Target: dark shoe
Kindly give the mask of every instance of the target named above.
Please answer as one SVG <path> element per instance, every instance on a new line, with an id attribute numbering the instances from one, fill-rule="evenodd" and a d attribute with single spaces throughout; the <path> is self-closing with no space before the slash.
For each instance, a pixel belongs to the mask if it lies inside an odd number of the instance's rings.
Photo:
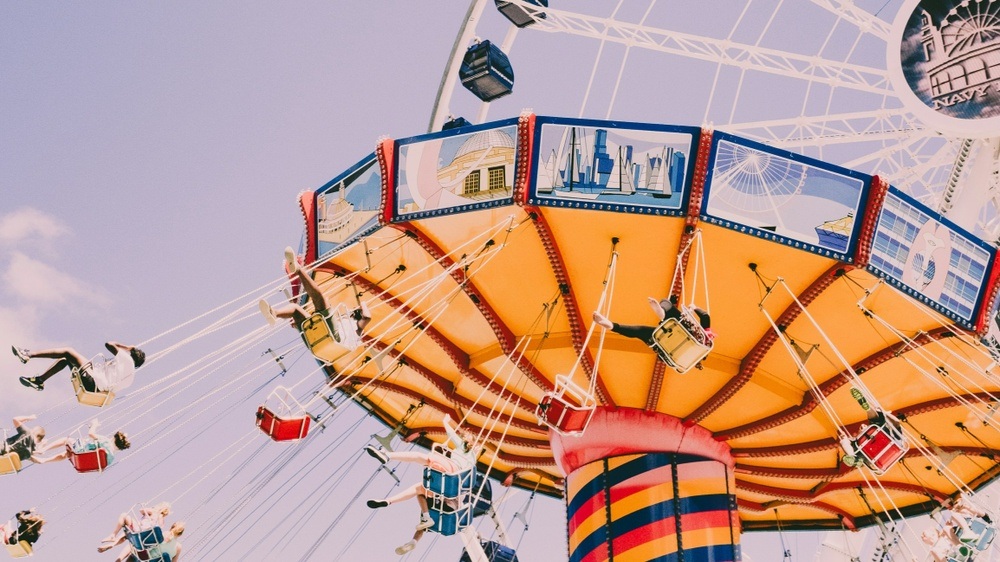
<path id="1" fill-rule="evenodd" d="M 34 377 L 20 377 L 19 380 L 21 384 L 27 387 L 32 388 L 39 391 L 42 391 L 44 387 L 44 383 L 38 380 Z"/>
<path id="2" fill-rule="evenodd" d="M 866 411 L 870 409 L 870 407 L 867 401 L 861 391 L 857 388 L 851 388 L 850 391 L 851 396 L 858 402 L 862 409 Z"/>
<path id="3" fill-rule="evenodd" d="M 389 461 L 388 457 L 383 451 L 379 449 L 369 445 L 365 449 L 368 454 L 379 461 L 380 463 L 385 464 Z"/>
<path id="4" fill-rule="evenodd" d="M 15 356 L 23 363 L 21 364 L 27 363 L 30 358 L 29 355 L 30 352 L 26 349 L 22 348 L 18 348 L 12 345 L 12 351 Z"/>
<path id="5" fill-rule="evenodd" d="M 389 502 L 385 500 L 367 500 L 367 507 L 374 509 L 386 507 L 389 505 Z"/>

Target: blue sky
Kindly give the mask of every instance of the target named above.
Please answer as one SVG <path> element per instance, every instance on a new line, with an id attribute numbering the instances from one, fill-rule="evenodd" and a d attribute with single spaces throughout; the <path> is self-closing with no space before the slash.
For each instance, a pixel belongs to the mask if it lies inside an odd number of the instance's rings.
<path id="1" fill-rule="evenodd" d="M 0 344 L 36 348 L 69 345 L 90 356 L 107 340 L 144 342 L 210 309 L 278 281 L 283 246 L 297 246 L 302 232 L 296 193 L 318 187 L 371 152 L 380 136 L 399 138 L 425 133 L 440 75 L 465 10 L 464 3 L 370 2 L 310 2 L 289 5 L 228 2 L 114 3 L 0 3 L 0 324 Z M 342 512 L 375 466 L 359 452 L 370 433 L 385 430 L 354 412 L 343 413 L 298 456 L 259 439 L 228 450 L 251 430 L 253 410 L 266 393 L 274 368 L 231 392 L 224 385 L 267 362 L 248 355 L 198 382 L 185 382 L 167 406 L 139 391 L 155 379 L 179 380 L 174 373 L 189 363 L 200 367 L 212 349 L 263 325 L 255 317 L 227 332 L 178 351 L 140 371 L 133 395 L 122 399 L 113 421 L 138 435 L 137 448 L 107 474 L 76 476 L 67 465 L 34 467 L 17 476 L 0 477 L 0 518 L 34 504 L 51 518 L 36 559 L 111 560 L 93 550 L 122 510 L 155 497 L 174 500 L 177 517 L 189 520 L 188 545 L 200 544 L 218 511 L 239 501 L 239 490 L 215 488 L 286 464 L 275 480 L 295 481 L 295 472 L 308 475 L 300 486 L 278 493 L 279 503 L 250 517 L 252 522 L 229 521 L 235 530 L 192 552 L 194 559 L 267 559 L 288 535 L 282 521 L 301 521 L 303 529 L 284 553 L 302 556 L 343 512 L 343 519 L 315 559 L 330 559 L 370 514 L 365 507 Z M 68 382 L 54 378 L 43 394 L 20 387 L 15 377 L 37 373 L 45 363 L 23 366 L 0 348 L 0 417 L 39 411 L 50 433 L 66 433 L 96 413 L 71 402 Z M 374 518 L 344 559 L 395 560 L 392 547 L 406 540 L 415 516 L 412 506 L 396 506 Z M 559 560 L 566 549 L 562 502 L 543 498 L 521 549 L 525 560 Z M 439 539 L 428 557 L 429 537 L 411 559 L 458 559 L 458 540 Z M 745 537 L 746 550 L 758 561 L 776 559 L 777 536 Z M 813 535 L 785 535 L 799 556 L 811 555 L 817 541 Z M 281 383 L 318 380 L 307 357 Z M 392 482 L 382 474 L 361 499 L 387 493 Z M 503 102 L 490 118 L 515 117 L 521 102 Z M 272 334 L 272 345 L 296 346 L 295 334 L 286 329 Z M 523 50 L 510 53 L 515 66 L 542 63 Z M 157 339 L 146 351 L 156 353 L 190 327 Z M 553 81 L 572 73 L 572 64 L 552 68 Z M 524 502 L 523 494 L 508 501 L 506 519 Z M 505 23 L 488 7 L 489 26 L 501 30 Z M 341 484 L 327 491 L 319 486 L 333 473 Z M 263 503 L 278 486 L 274 482 L 252 501 Z M 321 498 L 310 516 L 294 510 Z M 521 87 L 542 92 L 547 85 L 524 83 Z"/>

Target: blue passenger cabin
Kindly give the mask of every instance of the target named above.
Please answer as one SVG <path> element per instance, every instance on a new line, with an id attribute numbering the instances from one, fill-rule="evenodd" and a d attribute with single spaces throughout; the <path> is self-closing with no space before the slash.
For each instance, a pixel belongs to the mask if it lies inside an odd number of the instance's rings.
<path id="1" fill-rule="evenodd" d="M 511 64 L 506 54 L 498 47 L 487 40 L 475 44 L 469 47 L 463 59 L 459 72 L 459 76 L 464 87 L 465 87 L 484 102 L 489 102 L 511 93 L 514 82 L 514 76 Z"/>

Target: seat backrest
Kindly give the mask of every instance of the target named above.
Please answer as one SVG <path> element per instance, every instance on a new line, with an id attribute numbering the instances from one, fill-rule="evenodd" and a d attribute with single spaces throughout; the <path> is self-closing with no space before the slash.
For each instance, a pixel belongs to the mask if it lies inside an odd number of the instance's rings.
<path id="1" fill-rule="evenodd" d="M 4 455 L 0 456 L 0 474 L 10 474 L 19 472 L 21 469 L 21 464 L 20 459 L 16 452 L 11 452 Z"/>
<path id="2" fill-rule="evenodd" d="M 101 407 L 111 403 L 114 397 L 114 392 L 92 392 L 87 390 L 84 386 L 81 379 L 80 373 L 77 369 L 73 369 L 71 378 L 75 394 L 79 403 L 90 406 Z"/>
<path id="3" fill-rule="evenodd" d="M 107 451 L 103 448 L 98 448 L 92 451 L 76 452 L 70 452 L 70 459 L 75 469 L 80 473 L 99 471 L 103 471 L 108 465 Z"/>
<path id="4" fill-rule="evenodd" d="M 26 541 L 19 541 L 14 544 L 5 544 L 8 554 L 13 558 L 20 558 L 30 556 L 33 552 L 30 544 Z"/>
<path id="5" fill-rule="evenodd" d="M 125 535 L 134 549 L 139 550 L 146 550 L 152 546 L 158 545 L 163 542 L 163 535 L 161 527 L 157 526 L 150 529 L 136 531 L 126 530 Z"/>

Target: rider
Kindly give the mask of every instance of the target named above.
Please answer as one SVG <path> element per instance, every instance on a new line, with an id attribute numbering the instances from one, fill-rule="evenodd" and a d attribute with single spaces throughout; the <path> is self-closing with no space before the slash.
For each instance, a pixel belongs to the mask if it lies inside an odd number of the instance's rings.
<path id="1" fill-rule="evenodd" d="M 655 345 L 654 335 L 657 326 L 635 325 L 622 325 L 611 321 L 605 316 L 596 311 L 593 314 L 593 321 L 602 327 L 624 336 L 639 339 L 651 346 Z M 677 305 L 679 299 L 676 295 L 672 295 L 668 298 L 658 300 L 653 297 L 647 297 L 648 303 L 659 319 L 658 325 L 671 318 L 676 319 L 683 324 L 688 324 Z M 705 335 L 703 339 L 697 334 L 698 330 L 691 330 L 692 326 L 685 326 L 699 339 L 700 343 L 706 345 L 714 339 L 715 335 L 711 328 L 711 318 L 707 312 L 697 307 L 692 308 Z"/>
<path id="2" fill-rule="evenodd" d="M 286 247 L 284 251 L 287 273 L 296 275 L 300 281 L 305 292 L 315 311 L 325 317 L 329 316 L 329 306 L 323 293 L 316 281 L 309 275 L 307 270 L 299 265 L 294 252 L 291 247 Z M 263 299 L 259 301 L 260 310 L 271 326 L 279 319 L 292 319 L 296 327 L 301 326 L 311 315 L 300 305 L 294 304 L 279 308 L 273 308 Z M 371 317 L 366 305 L 360 303 L 358 308 L 351 312 L 351 317 L 356 321 L 356 333 L 360 336 L 364 328 L 369 324 Z"/>
<path id="3" fill-rule="evenodd" d="M 883 410 L 871 407 L 861 390 L 857 388 L 850 388 L 850 394 L 866 413 L 868 422 L 873 425 L 885 428 L 889 436 L 896 441 L 902 441 L 904 437 L 902 428 L 897 418 L 890 413 L 888 415 Z M 856 439 L 844 439 L 841 443 L 846 453 L 842 458 L 843 463 L 850 467 L 857 467 L 865 462 L 860 454 Z"/>
<path id="4" fill-rule="evenodd" d="M 106 342 L 105 347 L 115 356 L 113 360 L 106 363 L 92 364 L 73 348 L 57 348 L 33 352 L 23 348 L 12 347 L 13 354 L 24 364 L 33 358 L 45 358 L 56 360 L 43 374 L 33 377 L 20 377 L 21 384 L 39 391 L 43 390 L 45 381 L 67 367 L 79 370 L 82 385 L 89 392 L 103 392 L 120 390 L 132 384 L 135 372 L 145 361 L 145 353 L 136 347 L 114 342 Z"/>
<path id="5" fill-rule="evenodd" d="M 37 455 L 60 445 L 60 442 L 43 443 L 46 434 L 44 428 L 37 426 L 29 427 L 25 423 L 36 419 L 36 415 L 13 417 L 15 433 L 4 441 L 0 441 L 0 454 L 5 455 L 14 451 L 22 462 L 30 460 L 36 463 L 46 462 L 51 459 L 43 459 Z"/>
<path id="6" fill-rule="evenodd" d="M 406 452 L 388 452 L 372 446 L 365 447 L 366 452 L 384 464 L 390 461 L 409 462 L 429 467 L 442 473 L 454 473 L 474 466 L 476 456 L 470 443 L 460 435 L 449 415 L 445 415 L 443 419 L 444 428 L 448 437 L 446 444 L 450 444 L 453 448 L 446 451 L 444 455 L 435 452 L 427 453 L 414 451 Z M 420 507 L 420 518 L 412 539 L 395 550 L 396 554 L 402 555 L 413 550 L 425 531 L 435 525 L 429 514 L 427 497 L 430 493 L 421 483 L 417 483 L 396 495 L 382 500 L 372 499 L 367 501 L 368 507 L 374 509 L 381 508 L 415 497 Z"/>
<path id="7" fill-rule="evenodd" d="M 15 516 L 14 520 L 8 522 L 0 526 L 0 539 L 4 544 L 13 545 L 21 541 L 26 542 L 31 545 L 38 541 L 43 526 L 45 522 L 44 518 L 36 513 L 34 508 L 18 512 Z"/>
<path id="8" fill-rule="evenodd" d="M 117 431 L 111 439 L 103 435 L 98 434 L 96 430 L 100 422 L 94 418 L 88 429 L 88 440 L 78 440 L 67 438 L 60 439 L 52 443 L 49 447 L 63 446 L 64 450 L 48 458 L 40 458 L 37 462 L 41 463 L 67 459 L 72 452 L 77 454 L 102 449 L 106 452 L 108 466 L 114 463 L 114 452 L 128 449 L 131 445 L 124 431 Z"/>

